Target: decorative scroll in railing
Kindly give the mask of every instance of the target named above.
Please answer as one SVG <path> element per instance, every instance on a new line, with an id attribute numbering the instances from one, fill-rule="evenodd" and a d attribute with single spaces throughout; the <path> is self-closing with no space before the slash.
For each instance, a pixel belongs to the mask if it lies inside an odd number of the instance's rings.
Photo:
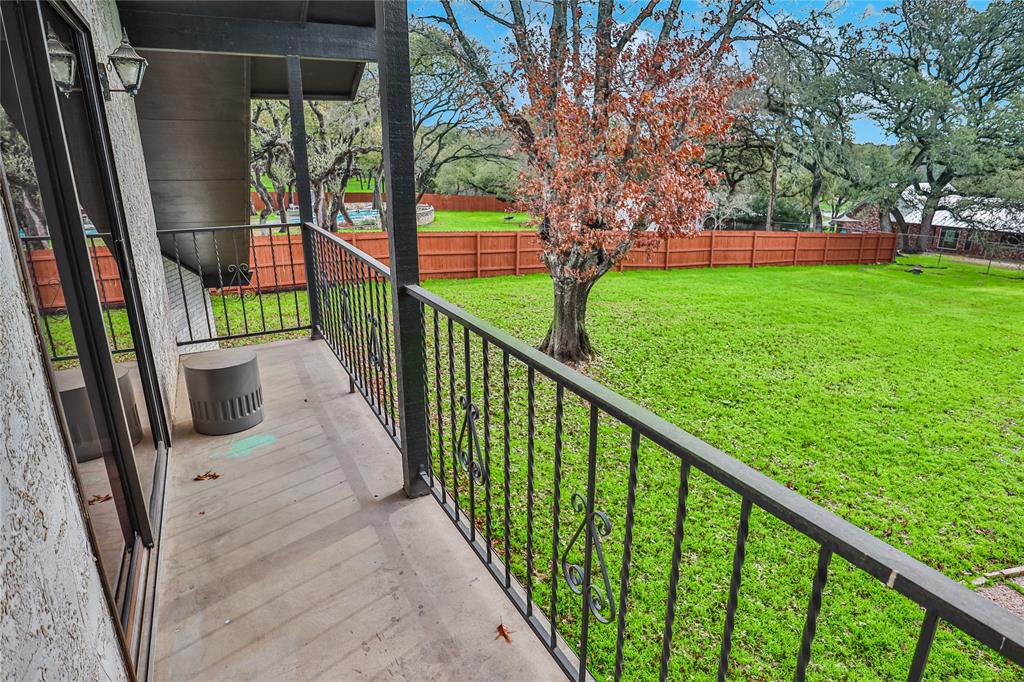
<path id="1" fill-rule="evenodd" d="M 953 627 L 941 629 L 932 665 L 942 678 L 974 679 L 980 671 L 1009 679 L 1019 672 L 977 642 L 1015 663 L 1024 665 L 1024 620 L 637 405 L 416 285 L 406 290 L 423 304 L 432 467 L 423 475 L 433 494 L 566 674 L 571 678 L 658 679 L 804 679 L 809 670 L 822 679 L 921 679 L 940 621 Z"/>
<path id="2" fill-rule="evenodd" d="M 350 390 L 358 389 L 395 443 L 399 442 L 397 391 L 392 327 L 390 271 L 384 265 L 356 249 L 337 236 L 313 225 L 305 225 L 312 237 L 316 291 L 320 304 L 321 318 L 319 331 L 350 377 Z"/>
<path id="3" fill-rule="evenodd" d="M 298 225 L 265 224 L 160 230 L 158 236 L 166 267 L 171 269 L 166 278 L 179 345 L 185 346 L 218 340 L 227 340 L 300 331 L 309 328 L 308 300 L 305 294 L 304 262 Z"/>
<path id="4" fill-rule="evenodd" d="M 21 236 L 22 246 L 36 303 L 41 315 L 41 330 L 51 361 L 71 361 L 78 357 L 67 314 L 61 282 L 49 236 Z M 93 274 L 102 308 L 102 313 L 110 350 L 114 354 L 134 353 L 134 346 L 128 319 L 123 309 L 124 301 L 118 265 L 105 240 L 111 235 L 96 233 L 86 237 Z"/>

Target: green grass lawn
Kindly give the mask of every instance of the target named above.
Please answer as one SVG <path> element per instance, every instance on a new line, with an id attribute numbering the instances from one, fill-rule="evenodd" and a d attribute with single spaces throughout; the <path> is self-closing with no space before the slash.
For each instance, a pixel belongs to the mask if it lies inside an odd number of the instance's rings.
<path id="1" fill-rule="evenodd" d="M 522 213 L 509 214 L 499 211 L 448 211 L 436 210 L 434 223 L 420 228 L 421 231 L 493 231 L 531 229 L 526 223 L 526 215 Z"/>
<path id="2" fill-rule="evenodd" d="M 695 270 L 610 273 L 595 287 L 589 305 L 590 331 L 600 355 L 585 371 L 605 384 L 958 581 L 966 582 L 981 573 L 1024 563 L 1024 322 L 1024 281 L 981 275 L 977 268 L 945 261 L 915 277 L 906 265 Z M 732 657 L 734 679 L 791 679 L 816 559 L 816 546 L 756 508 L 752 516 Z M 906 676 L 923 612 L 836 557 L 825 593 L 810 673 L 813 679 L 900 679 Z M 708 679 L 715 673 L 740 503 L 739 497 L 696 471 L 691 475 L 674 645 L 673 678 Z M 625 658 L 627 677 L 645 680 L 658 665 L 679 469 L 673 457 L 648 443 L 642 448 Z M 429 282 L 429 289 L 533 344 L 543 337 L 551 304 L 550 278 L 541 276 Z M 534 598 L 542 605 L 549 599 L 554 397 L 550 384 L 537 382 Z M 604 547 L 615 592 L 621 557 L 629 433 L 602 419 L 596 505 L 608 513 L 614 528 Z M 928 679 L 1019 679 L 1020 672 L 943 627 L 931 655 Z M 514 567 L 525 581 L 525 372 L 513 362 L 511 415 Z M 585 492 L 586 406 L 567 399 L 559 533 L 564 544 L 581 519 L 568 503 L 571 494 Z M 591 671 L 609 677 L 614 660 L 615 627 L 591 623 Z M 560 629 L 572 642 L 579 630 L 580 600 L 559 583 Z M 491 418 L 493 484 L 500 489 L 500 418 Z M 446 328 L 441 324 L 442 413 L 448 415 Z M 463 392 L 461 329 L 455 327 L 456 396 Z M 492 412 L 500 399 L 500 357 L 492 351 Z M 480 375 L 479 345 L 473 345 L 473 374 Z M 475 377 L 473 393 L 479 402 L 483 387 Z M 497 547 L 506 542 L 496 519 Z M 484 504 L 477 493 L 478 527 Z M 932 256 L 912 261 L 934 266 Z"/>

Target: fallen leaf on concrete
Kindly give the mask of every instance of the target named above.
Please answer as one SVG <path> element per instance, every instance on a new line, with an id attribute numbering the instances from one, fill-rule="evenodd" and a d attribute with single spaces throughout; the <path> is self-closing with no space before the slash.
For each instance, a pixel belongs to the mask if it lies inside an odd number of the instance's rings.
<path id="1" fill-rule="evenodd" d="M 193 480 L 195 481 L 199 481 L 214 480 L 220 478 L 221 474 L 208 470 L 203 473 L 196 476 Z"/>
<path id="2" fill-rule="evenodd" d="M 111 500 L 113 498 L 109 493 L 105 495 L 95 495 L 88 500 L 88 505 L 92 506 L 96 504 Z"/>
<path id="3" fill-rule="evenodd" d="M 502 623 L 500 622 L 496 629 L 497 633 L 494 639 L 496 640 L 502 637 L 507 643 L 511 643 L 512 641 L 511 635 L 514 631 L 508 628 Z"/>

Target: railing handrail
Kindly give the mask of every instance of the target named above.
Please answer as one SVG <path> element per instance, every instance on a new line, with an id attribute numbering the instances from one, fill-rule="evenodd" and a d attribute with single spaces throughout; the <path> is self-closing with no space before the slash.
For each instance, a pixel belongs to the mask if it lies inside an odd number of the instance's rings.
<path id="1" fill-rule="evenodd" d="M 166 234 L 208 232 L 217 231 L 247 229 L 252 230 L 268 228 L 293 227 L 298 227 L 299 223 L 279 223 L 248 224 L 236 225 L 210 226 L 191 227 L 160 229 L 156 230 L 157 235 Z"/>
<path id="2" fill-rule="evenodd" d="M 385 277 L 391 278 L 390 268 L 371 256 L 346 241 L 337 235 L 311 223 L 305 223 L 304 227 L 332 241 L 367 264 L 379 274 Z"/>
<path id="3" fill-rule="evenodd" d="M 800 532 L 818 542 L 922 607 L 936 610 L 940 617 L 1012 661 L 1024 665 L 1024 621 L 1005 609 L 752 468 L 628 399 L 420 286 L 409 286 L 405 289 L 420 302 L 445 314 L 552 380 L 558 382 L 668 451 L 687 460 L 703 472 Z M 346 242 L 345 247 L 362 258 L 371 258 Z"/>

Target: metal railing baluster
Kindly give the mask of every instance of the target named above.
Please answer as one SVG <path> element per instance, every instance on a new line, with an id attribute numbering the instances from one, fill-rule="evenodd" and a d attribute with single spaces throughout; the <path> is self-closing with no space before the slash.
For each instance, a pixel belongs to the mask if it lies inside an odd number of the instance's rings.
<path id="1" fill-rule="evenodd" d="M 811 658 L 811 650 L 816 631 L 818 617 L 820 610 L 823 590 L 827 580 L 828 568 L 832 553 L 826 546 L 822 545 L 819 551 L 818 560 L 812 586 L 812 591 L 807 610 L 806 619 L 802 635 L 800 649 L 794 678 L 795 682 L 803 682 L 806 676 L 806 670 Z"/>
<path id="2" fill-rule="evenodd" d="M 455 411 L 456 399 L 456 384 L 454 354 L 453 322 L 450 316 L 447 320 L 448 365 L 449 373 L 449 410 L 450 424 L 453 441 L 452 450 L 452 495 L 454 506 L 456 523 L 460 515 L 461 502 L 459 498 L 458 481 L 458 471 L 459 467 L 458 458 L 456 415 Z"/>
<path id="3" fill-rule="evenodd" d="M 192 329 L 192 325 L 187 293 L 185 288 L 179 249 L 178 244 L 178 234 L 171 234 L 172 242 L 175 256 L 175 260 L 180 289 L 187 326 L 190 341 L 194 339 L 194 334 Z"/>
<path id="4" fill-rule="evenodd" d="M 689 489 L 690 463 L 684 459 L 680 461 L 679 472 L 679 479 L 677 491 L 677 506 L 674 529 L 673 548 L 669 580 L 669 585 L 661 655 L 659 679 L 664 681 L 668 675 L 677 598 L 682 546 L 687 509 L 686 505 Z"/>
<path id="5" fill-rule="evenodd" d="M 560 495 L 561 491 L 562 447 L 564 399 L 564 387 L 560 384 L 556 384 L 556 391 L 553 476 L 553 491 L 552 510 L 553 514 L 552 533 L 551 578 L 549 648 L 554 649 L 557 644 L 558 596 L 558 584 L 560 576 L 559 565 L 559 553 Z"/>
<path id="6" fill-rule="evenodd" d="M 590 403 L 589 437 L 584 528 L 583 532 L 585 537 L 583 571 L 583 577 L 581 589 L 582 598 L 582 622 L 580 632 L 578 682 L 585 682 L 587 675 L 587 663 L 590 619 L 594 604 L 591 592 L 593 551 L 596 539 L 592 530 L 592 524 L 595 516 L 596 480 L 596 469 L 599 417 L 598 406 L 594 403 Z"/>
<path id="7" fill-rule="evenodd" d="M 486 563 L 491 563 L 492 547 L 493 541 L 492 518 L 491 462 L 490 455 L 491 440 L 490 419 L 490 360 L 489 345 L 486 339 L 482 339 L 482 382 L 484 445 L 484 466 L 486 474 L 484 481 L 485 485 L 485 524 L 486 546 Z"/>
<path id="8" fill-rule="evenodd" d="M 627 487 L 627 495 L 623 547 L 623 557 L 620 569 L 619 592 L 619 605 L 616 632 L 614 680 L 621 679 L 623 668 L 623 650 L 626 621 L 626 611 L 632 552 L 632 542 L 636 495 L 638 458 L 639 454 L 640 434 L 635 428 L 631 430 L 629 469 Z"/>
<path id="9" fill-rule="evenodd" d="M 441 374 L 439 319 L 438 311 L 434 308 L 433 315 L 434 370 L 435 378 L 436 413 L 437 418 L 439 471 L 441 484 L 441 501 L 443 505 L 447 501 L 447 490 L 444 442 L 444 415 L 442 407 Z M 456 435 L 452 434 L 453 443 Z"/>
<path id="10" fill-rule="evenodd" d="M 527 371 L 528 383 L 528 427 L 527 450 L 527 489 L 526 493 L 527 509 L 526 569 L 527 586 L 526 591 L 526 600 L 527 616 L 533 615 L 533 542 L 534 520 L 534 449 L 535 427 L 535 370 L 529 366 Z"/>
<path id="11" fill-rule="evenodd" d="M 922 624 L 908 676 L 908 682 L 920 682 L 923 677 L 939 620 L 938 612 L 933 608 L 927 610 Z"/>
<path id="12" fill-rule="evenodd" d="M 745 545 L 749 527 L 749 520 L 752 504 L 748 498 L 744 497 L 742 501 L 740 519 L 737 530 L 737 538 L 734 552 L 733 567 L 726 610 L 723 639 L 721 648 L 717 678 L 720 682 L 724 682 L 726 678 L 728 669 L 736 611 L 738 606 L 738 598 L 745 555 Z"/>
<path id="13" fill-rule="evenodd" d="M 509 354 L 507 350 L 502 352 L 502 388 L 503 436 L 503 462 L 504 506 L 503 515 L 505 579 L 504 584 L 506 590 L 511 588 L 511 545 L 510 518 L 511 508 L 510 475 L 510 401 Z"/>
<path id="14" fill-rule="evenodd" d="M 466 468 L 469 499 L 469 537 L 471 543 L 476 540 L 476 494 L 475 487 L 476 477 L 474 473 L 475 459 L 472 420 L 472 414 L 474 407 L 472 400 L 472 385 L 469 334 L 468 328 L 463 327 L 463 353 L 465 386 L 464 401 L 464 426 L 460 433 L 461 443 L 465 445 L 465 449 L 459 451 L 459 456 L 465 464 Z"/>

